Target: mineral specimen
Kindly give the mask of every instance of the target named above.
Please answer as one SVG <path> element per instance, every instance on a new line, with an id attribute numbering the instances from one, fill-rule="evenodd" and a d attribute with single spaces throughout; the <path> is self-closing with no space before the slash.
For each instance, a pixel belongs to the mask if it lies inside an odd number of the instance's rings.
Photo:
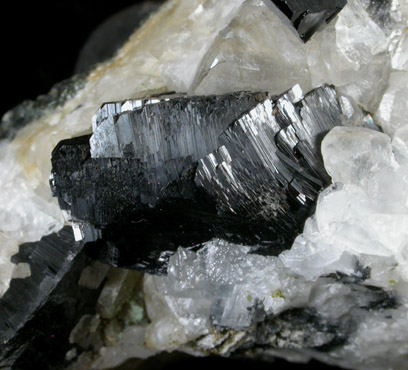
<path id="1" fill-rule="evenodd" d="M 27 322 L 26 315 L 34 306 L 24 304 L 9 321 L 21 327 L 6 344 L 1 345 L 2 365 L 19 369 L 32 368 L 111 369 L 134 357 L 145 358 L 164 350 L 177 350 L 200 356 L 209 354 L 232 355 L 269 360 L 279 357 L 304 362 L 312 358 L 349 369 L 405 369 L 408 351 L 407 290 L 407 175 L 408 157 L 405 78 L 408 3 L 404 0 L 349 0 L 338 15 L 304 44 L 288 19 L 267 0 L 169 0 L 135 33 L 113 59 L 58 87 L 49 95 L 16 108 L 5 116 L 0 127 L 0 253 L 1 295 L 13 304 L 12 296 L 38 278 L 34 263 L 12 255 L 63 228 L 65 212 L 72 218 L 76 237 L 90 242 L 72 263 L 69 272 L 45 273 L 59 281 L 49 294 L 38 288 L 44 299 Z M 181 145 L 182 135 L 207 133 L 206 129 L 190 131 L 183 118 L 173 127 L 154 123 L 155 130 L 163 126 L 172 139 L 165 141 L 157 130 L 152 137 L 148 131 L 148 118 L 144 113 L 187 118 L 189 111 L 169 109 L 175 102 L 194 105 L 198 96 L 234 103 L 232 96 L 250 97 L 260 91 L 267 92 L 225 123 L 220 121 L 216 135 L 204 145 Z M 54 184 L 59 186 L 62 213 L 48 186 L 51 150 L 63 140 L 54 153 Z M 163 275 L 150 275 L 96 263 L 90 265 L 84 251 L 111 264 L 140 268 Z M 165 150 L 144 146 L 155 136 Z M 94 135 L 90 144 L 92 115 L 104 104 L 94 121 Z M 295 92 L 281 95 L 298 84 L 306 97 Z M 140 182 L 146 173 L 160 184 Z M 214 115 L 211 109 L 202 112 L 200 121 Z M 323 163 L 318 143 L 331 127 L 323 142 Z M 93 191 L 103 190 L 104 198 L 98 202 Z M 147 169 L 136 179 L 130 172 L 142 169 Z M 81 193 L 86 203 L 71 197 Z M 158 99 L 171 90 L 178 94 Z M 88 205 L 104 210 L 95 213 Z M 131 218 L 126 210 L 132 205 Z"/>
<path id="2" fill-rule="evenodd" d="M 336 0 L 328 2 L 324 2 L 319 0 L 308 0 L 304 1 L 292 0 L 266 0 L 266 4 L 271 2 L 277 6 L 293 24 L 303 41 L 308 41 L 316 31 L 326 23 L 328 23 L 335 18 L 335 17 L 343 8 L 346 4 L 348 0 Z"/>
<path id="3" fill-rule="evenodd" d="M 276 217 L 283 218 L 292 203 L 296 208 L 316 199 L 317 194 L 328 181 L 327 175 L 322 165 L 319 148 L 322 137 L 335 126 L 342 125 L 345 120 L 334 89 L 327 87 L 312 91 L 303 100 L 302 91 L 296 88 L 276 101 L 267 100 L 243 116 L 219 137 L 220 148 L 207 156 L 199 162 L 196 178 L 196 183 L 216 198 L 218 202 L 218 209 L 240 215 L 247 215 L 251 218 L 260 218 L 266 221 Z"/>

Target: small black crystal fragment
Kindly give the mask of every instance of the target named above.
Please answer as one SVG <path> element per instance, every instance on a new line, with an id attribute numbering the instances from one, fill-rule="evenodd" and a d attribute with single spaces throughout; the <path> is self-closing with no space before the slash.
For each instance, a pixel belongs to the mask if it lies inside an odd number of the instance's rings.
<path id="1" fill-rule="evenodd" d="M 329 22 L 343 9 L 347 2 L 347 0 L 331 0 L 327 1 L 317 0 L 264 0 L 268 5 L 274 3 L 279 10 L 289 19 L 299 34 L 300 38 L 306 43 L 316 31 Z"/>
<path id="2" fill-rule="evenodd" d="M 311 349 L 324 352 L 346 343 L 348 338 L 355 329 L 353 324 L 349 320 L 340 318 L 341 319 L 332 320 L 322 317 L 315 309 L 307 308 L 296 308 L 284 312 L 276 317 L 272 316 L 261 322 L 255 329 L 253 333 L 253 340 L 256 347 L 262 346 L 264 349 L 269 347 L 276 348 L 299 349 Z"/>
<path id="3" fill-rule="evenodd" d="M 45 301 L 48 296 L 71 266 L 72 261 L 82 248 L 79 243 L 75 242 L 70 227 L 66 227 L 57 233 L 42 238 L 41 242 L 27 243 L 20 246 L 20 254 L 12 258 L 11 261 L 29 263 L 31 272 L 30 278 L 22 279 L 13 279 L 9 289 L 0 300 L 0 342 L 7 342 Z"/>
<path id="4" fill-rule="evenodd" d="M 12 257 L 12 263 L 28 263 L 32 274 L 24 279 L 12 279 L 8 290 L 0 299 L 0 368 L 15 369 L 60 369 L 59 365 L 64 362 L 65 354 L 69 347 L 69 334 L 81 316 L 92 312 L 100 292 L 81 287 L 77 284 L 82 270 L 90 263 L 90 259 L 83 253 L 83 245 L 74 241 L 71 227 L 65 227 L 61 231 L 44 237 L 38 242 L 22 244 L 19 248 L 19 253 Z"/>

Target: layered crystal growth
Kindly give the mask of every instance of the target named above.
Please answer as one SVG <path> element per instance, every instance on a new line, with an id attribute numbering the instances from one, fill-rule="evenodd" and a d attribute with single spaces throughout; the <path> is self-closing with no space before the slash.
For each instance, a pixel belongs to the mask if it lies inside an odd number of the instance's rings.
<path id="1" fill-rule="evenodd" d="M 343 114 L 334 89 L 327 87 L 315 90 L 303 99 L 297 87 L 275 102 L 267 100 L 241 118 L 219 137 L 220 149 L 200 160 L 195 180 L 198 186 L 205 188 L 217 201 L 218 208 L 223 211 L 267 220 L 278 217 L 283 217 L 289 204 L 293 203 L 299 206 L 315 200 L 318 193 L 329 181 L 321 160 L 320 145 L 322 136 L 335 126 L 342 125 L 346 118 Z"/>
<path id="2" fill-rule="evenodd" d="M 67 226 L 58 232 L 44 237 L 40 241 L 20 245 L 18 253 L 12 257 L 12 261 L 20 266 L 27 265 L 29 273 L 24 275 L 15 275 L 8 290 L 0 299 L 0 366 L 6 368 L 29 368 L 32 361 L 38 361 L 37 355 L 41 360 L 41 354 L 36 353 L 37 349 L 44 345 L 57 348 L 65 348 L 69 342 L 64 343 L 63 335 L 67 332 L 87 305 L 93 305 L 96 298 L 95 292 L 80 288 L 77 284 L 78 277 L 82 269 L 89 263 L 82 253 L 83 245 L 75 242 L 71 227 Z M 47 362 L 56 366 L 64 355 L 57 350 L 55 356 L 50 355 Z"/>
<path id="3" fill-rule="evenodd" d="M 202 243 L 217 236 L 254 245 L 263 253 L 276 254 L 289 247 L 302 228 L 320 190 L 330 182 L 323 165 L 319 149 L 321 139 L 332 127 L 352 123 L 343 112 L 340 100 L 333 88 L 328 86 L 317 89 L 305 96 L 298 85 L 278 99 L 270 99 L 267 94 L 242 93 L 215 97 L 164 97 L 154 100 L 106 104 L 95 114 L 93 135 L 63 141 L 53 150 L 53 169 L 51 183 L 54 194 L 76 225 L 78 239 L 96 243 L 91 250 L 112 265 L 154 270 L 155 261 L 160 271 L 165 258 L 179 246 L 196 248 Z M 181 227 L 182 233 L 173 232 Z M 130 249 L 131 239 L 135 245 Z"/>

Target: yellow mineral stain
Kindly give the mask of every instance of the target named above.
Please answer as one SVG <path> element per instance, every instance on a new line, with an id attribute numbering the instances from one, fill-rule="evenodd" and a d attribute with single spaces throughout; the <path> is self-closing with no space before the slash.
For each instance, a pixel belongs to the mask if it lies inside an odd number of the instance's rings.
<path id="1" fill-rule="evenodd" d="M 285 296 L 283 295 L 281 290 L 279 289 L 277 290 L 272 294 L 271 293 L 272 298 L 280 298 L 285 299 Z"/>

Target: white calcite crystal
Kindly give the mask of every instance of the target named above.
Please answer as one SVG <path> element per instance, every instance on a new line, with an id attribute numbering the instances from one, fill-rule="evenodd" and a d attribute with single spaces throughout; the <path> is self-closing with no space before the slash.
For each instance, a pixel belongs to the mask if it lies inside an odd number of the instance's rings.
<path id="1" fill-rule="evenodd" d="M 408 99 L 406 99 L 408 92 L 408 33 L 406 28 L 392 52 L 392 71 L 390 75 L 388 87 L 383 96 L 382 97 L 380 104 L 376 113 L 376 117 L 383 130 L 390 135 L 394 134 L 396 130 L 402 127 L 406 124 L 406 112 L 408 108 Z"/>
<path id="2" fill-rule="evenodd" d="M 393 135 L 397 129 L 403 127 L 406 123 L 406 114 L 408 107 L 408 102 L 407 98 L 408 90 L 408 70 L 404 71 L 393 71 L 390 76 L 389 86 L 382 98 L 380 105 L 376 113 L 376 117 L 384 132 Z"/>
<path id="3" fill-rule="evenodd" d="M 132 357 L 147 357 L 159 351 L 180 349 L 200 355 L 210 353 L 228 355 L 236 349 L 252 349 L 252 353 L 279 356 L 298 361 L 313 358 L 352 369 L 405 369 L 408 356 L 408 213 L 407 27 L 408 4 L 406 0 L 385 0 L 379 8 L 374 0 L 350 0 L 334 21 L 305 44 L 287 24 L 261 0 L 169 0 L 128 41 L 111 61 L 97 66 L 83 80 L 81 86 L 63 102 L 47 109 L 31 120 L 12 137 L 4 138 L 0 143 L 0 294 L 7 291 L 11 277 L 28 277 L 27 265 L 14 265 L 10 260 L 21 243 L 34 241 L 63 227 L 64 218 L 48 187 L 51 151 L 60 140 L 91 132 L 92 116 L 104 102 L 141 98 L 169 91 L 198 95 L 219 94 L 240 91 L 264 91 L 278 95 L 297 84 L 306 92 L 325 83 L 334 84 L 341 94 L 342 109 L 351 121 L 363 121 L 357 126 L 374 127 L 376 122 L 385 133 L 360 127 L 337 127 L 326 136 L 322 148 L 325 165 L 334 183 L 319 196 L 315 212 L 290 249 L 275 257 L 255 255 L 250 247 L 213 239 L 196 252 L 180 249 L 170 260 L 167 276 L 145 276 L 144 289 L 148 323 L 141 303 L 139 278 L 122 271 L 111 271 L 101 294 L 97 314 L 81 321 L 71 340 L 77 344 L 84 339 L 77 335 L 81 330 L 99 334 L 92 344 L 94 353 L 79 360 L 77 368 L 110 368 Z M 96 284 L 90 272 L 80 282 L 86 286 L 99 286 L 106 270 L 104 266 Z M 374 122 L 362 115 L 359 106 L 373 114 Z M 118 326 L 117 315 L 123 315 L 126 326 Z M 103 331 L 103 342 L 98 331 Z"/>
<path id="4" fill-rule="evenodd" d="M 60 230 L 64 223 L 61 212 L 56 202 L 52 200 L 49 190 L 46 184 L 42 183 L 38 183 L 34 186 L 26 182 L 24 171 L 20 166 L 16 165 L 16 159 L 17 155 L 11 147 L 5 142 L 0 142 L 0 173 L 2 174 L 0 182 L 0 290 L 0 297 L 7 290 L 11 277 L 17 273 L 17 266 L 10 262 L 10 258 L 18 252 L 18 245 L 21 243 L 40 240 L 42 236 Z"/>
<path id="5" fill-rule="evenodd" d="M 395 70 L 408 71 L 408 29 L 405 29 L 403 34 L 401 38 L 399 40 L 396 46 L 392 52 L 392 68 Z"/>
<path id="6" fill-rule="evenodd" d="M 329 82 L 335 85 L 343 92 L 347 94 L 369 111 L 373 111 L 377 108 L 382 95 L 387 86 L 391 64 L 389 50 L 402 33 L 406 25 L 406 20 L 402 15 L 402 2 L 393 1 L 387 2 L 390 11 L 383 11 L 383 16 L 380 20 L 370 15 L 369 6 L 370 0 L 355 0 L 347 2 L 348 4 L 339 15 L 337 22 L 333 23 L 322 32 L 317 34 L 309 43 L 307 55 L 313 86 L 317 86 L 325 82 Z"/>
<path id="7" fill-rule="evenodd" d="M 208 51 L 200 64 L 200 68 L 190 89 L 197 94 L 218 94 L 241 90 L 268 91 L 277 95 L 289 89 L 297 83 L 306 91 L 311 88 L 310 75 L 307 64 L 306 55 L 307 46 L 302 43 L 296 33 L 274 12 L 262 1 L 251 0 L 244 2 L 236 16 L 216 37 L 212 46 Z M 253 84 L 256 79 L 257 84 Z"/>

